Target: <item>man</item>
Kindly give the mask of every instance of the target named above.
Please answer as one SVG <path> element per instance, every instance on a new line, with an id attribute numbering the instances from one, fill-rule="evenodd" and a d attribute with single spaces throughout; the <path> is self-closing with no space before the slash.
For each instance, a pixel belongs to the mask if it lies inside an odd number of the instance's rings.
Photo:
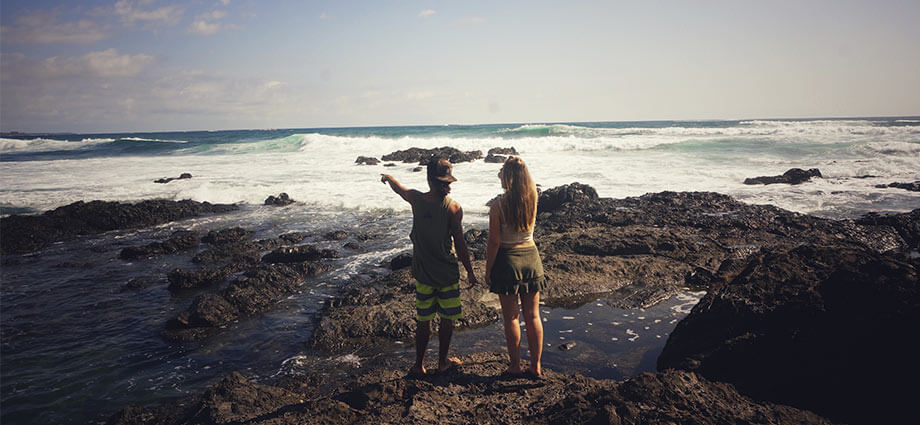
<path id="1" fill-rule="evenodd" d="M 442 372 L 461 364 L 457 358 L 447 358 L 455 320 L 462 318 L 459 287 L 458 255 L 467 272 L 469 282 L 474 285 L 478 284 L 471 265 L 469 253 L 463 236 L 462 223 L 463 212 L 459 204 L 448 196 L 451 183 L 458 180 L 452 176 L 452 165 L 446 160 L 432 157 L 427 166 L 427 178 L 429 191 L 424 193 L 404 187 L 390 175 L 381 174 L 381 182 L 386 184 L 412 206 L 413 225 L 410 237 L 413 243 L 412 274 L 416 281 L 417 330 L 416 335 L 416 362 L 409 375 L 425 375 L 424 358 L 430 336 L 430 322 L 436 314 L 440 317 L 439 330 L 439 352 L 438 371 Z"/>

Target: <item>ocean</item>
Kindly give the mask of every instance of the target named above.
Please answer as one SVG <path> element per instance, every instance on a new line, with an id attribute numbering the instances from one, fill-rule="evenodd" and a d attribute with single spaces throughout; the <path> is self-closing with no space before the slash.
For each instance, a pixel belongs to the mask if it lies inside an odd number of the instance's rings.
<path id="1" fill-rule="evenodd" d="M 408 187 L 425 189 L 425 174 L 413 171 L 417 164 L 356 165 L 357 156 L 377 157 L 402 149 L 450 146 L 465 151 L 514 147 L 528 164 L 535 180 L 544 189 L 577 181 L 594 187 L 600 196 L 619 198 L 663 191 L 715 191 L 748 203 L 772 204 L 785 209 L 834 219 L 853 218 L 871 211 L 904 212 L 920 207 L 920 193 L 875 186 L 920 180 L 920 117 L 833 119 L 619 122 L 198 131 L 151 133 L 4 135 L 0 140 L 0 214 L 34 214 L 81 200 L 133 202 L 148 199 L 184 199 L 241 205 L 240 212 L 193 219 L 145 229 L 119 231 L 59 243 L 29 255 L 4 255 L 0 278 L 0 356 L 3 423 L 81 423 L 102 421 L 127 403 L 150 404 L 200 390 L 233 369 L 260 380 L 301 369 L 330 370 L 359 365 L 375 352 L 325 358 L 312 354 L 306 344 L 322 302 L 335 295 L 340 284 L 409 248 L 410 207 L 379 181 L 380 173 L 390 174 Z M 129 262 L 118 259 L 120 248 L 160 241 L 177 229 L 210 230 L 235 226 L 255 230 L 257 239 L 297 231 L 318 235 L 335 229 L 376 235 L 361 243 L 367 252 L 336 260 L 335 269 L 283 301 L 265 315 L 237 323 L 219 335 L 198 343 L 170 344 L 158 337 L 166 320 L 188 307 L 194 295 L 171 295 L 165 288 L 166 271 L 191 265 L 186 254 Z M 674 325 L 703 294 L 689 290 L 650 309 L 619 310 L 593 300 L 577 307 L 545 308 L 547 344 L 578 340 L 576 351 L 545 350 L 545 367 L 620 380 L 654 368 L 654 360 Z M 496 164 L 479 161 L 455 164 L 451 196 L 463 206 L 466 229 L 487 226 L 487 202 L 500 192 Z M 500 324 L 454 335 L 457 350 L 503 350 Z M 779 175 L 791 168 L 818 168 L 823 176 L 801 185 L 743 185 L 746 177 Z M 122 291 L 124 283 L 136 277 L 159 278 L 164 283 L 139 290 Z M 299 203 L 283 208 L 262 205 L 266 197 L 286 193 Z M 194 177 L 157 185 L 153 180 L 189 173 Z M 386 354 L 411 357 L 410 348 L 397 345 Z M 323 247 L 338 248 L 343 241 L 316 240 Z"/>

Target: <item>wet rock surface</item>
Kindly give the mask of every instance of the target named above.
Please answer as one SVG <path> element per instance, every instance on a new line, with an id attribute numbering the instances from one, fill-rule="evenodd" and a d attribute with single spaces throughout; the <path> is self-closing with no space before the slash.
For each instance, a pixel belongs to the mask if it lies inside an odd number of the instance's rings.
<path id="1" fill-rule="evenodd" d="M 213 334 L 242 317 L 254 316 L 265 311 L 282 297 L 291 293 L 307 278 L 331 270 L 331 265 L 315 262 L 302 262 L 304 263 L 262 265 L 249 269 L 223 289 L 215 293 L 206 293 L 196 298 L 188 309 L 166 323 L 166 329 L 162 335 L 167 341 L 193 341 Z"/>
<path id="2" fill-rule="evenodd" d="M 287 193 L 281 192 L 277 197 L 272 195 L 271 195 L 264 201 L 264 205 L 281 206 L 286 206 L 297 202 L 291 199 Z"/>
<path id="3" fill-rule="evenodd" d="M 543 380 L 534 380 L 501 375 L 508 362 L 502 353 L 477 353 L 462 358 L 463 364 L 451 371 L 410 379 L 402 369 L 386 364 L 369 365 L 343 381 L 331 384 L 310 375 L 281 380 L 274 385 L 256 384 L 235 372 L 201 394 L 151 408 L 129 406 L 112 416 L 109 424 L 178 424 L 182 423 L 315 424 L 441 423 L 450 424 L 486 423 L 505 424 L 559 424 L 582 423 L 641 424 L 693 423 L 704 424 L 744 423 L 757 424 L 828 424 L 827 420 L 810 412 L 771 403 L 758 403 L 739 393 L 729 384 L 711 382 L 694 373 L 675 370 L 644 374 L 622 383 L 546 371 Z"/>
<path id="4" fill-rule="evenodd" d="M 920 192 L 920 181 L 916 181 L 911 183 L 903 182 L 905 183 L 899 182 L 894 182 L 887 185 L 877 185 L 876 188 L 897 188 L 906 190 L 914 192 Z"/>
<path id="5" fill-rule="evenodd" d="M 808 170 L 804 170 L 796 168 L 793 168 L 778 176 L 763 176 L 745 179 L 743 183 L 747 185 L 762 184 L 774 184 L 781 183 L 795 185 L 808 181 L 813 177 L 823 177 L 818 169 L 814 168 Z"/>
<path id="6" fill-rule="evenodd" d="M 338 353 L 391 344 L 397 341 L 412 341 L 416 327 L 415 296 L 415 281 L 409 268 L 405 267 L 385 275 L 367 279 L 358 278 L 344 286 L 339 296 L 326 302 L 319 320 L 308 344 L 319 352 Z M 483 285 L 472 287 L 464 278 L 460 281 L 463 318 L 455 321 L 457 329 L 477 327 L 499 320 L 498 310 L 493 306 L 486 304 L 483 299 L 494 298 Z M 433 320 L 433 330 L 437 329 L 438 320 Z"/>
<path id="7" fill-rule="evenodd" d="M 881 252 L 906 250 L 908 245 L 895 227 L 884 222 L 873 224 L 859 224 L 851 220 L 836 221 L 798 214 L 770 206 L 747 205 L 722 194 L 665 192 L 624 199 L 600 198 L 591 186 L 575 183 L 543 191 L 540 197 L 535 235 L 549 284 L 540 296 L 548 305 L 577 306 L 594 299 L 608 297 L 608 304 L 626 308 L 647 308 L 689 286 L 704 289 L 723 284 L 742 271 L 749 256 L 761 251 L 786 251 L 802 244 L 831 247 L 866 249 Z M 413 281 L 407 268 L 390 274 L 346 285 L 340 296 L 327 303 L 310 342 L 311 347 L 323 351 L 340 353 L 362 347 L 408 340 L 414 330 Z M 470 287 L 464 279 L 460 284 L 464 313 L 473 314 L 459 324 L 461 328 L 479 326 L 499 319 L 497 296 L 488 292 L 486 286 Z M 483 280 L 487 232 L 471 228 L 465 234 L 478 277 Z M 901 226 L 907 228 L 916 221 L 907 219 Z"/>
<path id="8" fill-rule="evenodd" d="M 66 240 L 82 235 L 92 235 L 114 230 L 148 227 L 182 219 L 196 217 L 207 214 L 227 213 L 239 209 L 234 205 L 189 201 L 149 200 L 133 204 L 99 201 L 84 202 L 80 201 L 37 215 L 26 216 L 16 215 L 0 218 L 0 247 L 3 253 L 25 253 L 38 250 L 54 242 Z"/>
<path id="9" fill-rule="evenodd" d="M 180 230 L 175 232 L 164 242 L 156 242 L 140 247 L 130 247 L 122 249 L 119 255 L 120 259 L 129 260 L 148 258 L 160 255 L 164 255 L 173 254 L 185 250 L 196 248 L 201 244 L 201 237 L 198 232 L 186 230 Z"/>
<path id="10" fill-rule="evenodd" d="M 857 220 L 830 220 L 790 212 L 768 205 L 748 205 L 721 194 L 664 192 L 622 199 L 600 198 L 592 187 L 575 183 L 542 192 L 535 235 L 550 285 L 542 295 L 547 304 L 576 306 L 600 297 L 618 308 L 644 308 L 657 303 L 687 286 L 710 291 L 670 336 L 656 373 L 646 373 L 622 383 L 547 372 L 542 381 L 500 376 L 508 361 L 505 353 L 479 353 L 464 357 L 458 370 L 406 380 L 410 359 L 372 358 L 345 380 L 325 380 L 320 375 L 284 376 L 274 386 L 254 384 L 235 374 L 204 394 L 154 408 L 127 407 L 112 419 L 112 423 L 478 423 L 830 423 L 825 419 L 863 424 L 870 413 L 888 422 L 903 422 L 912 392 L 901 390 L 920 379 L 908 342 L 919 317 L 917 260 L 908 255 L 920 238 L 920 209 L 897 215 L 870 214 Z M 402 342 L 409 348 L 415 332 L 414 281 L 407 267 L 358 275 L 325 303 L 307 345 L 318 355 L 351 353 Z M 260 313 L 306 278 L 329 268 L 328 264 L 309 262 L 284 264 L 260 263 L 219 291 L 199 296 L 190 308 L 169 322 L 164 336 L 173 340 L 192 340 L 214 332 L 241 317 Z M 463 275 L 460 283 L 464 315 L 457 328 L 472 328 L 499 320 L 498 298 L 482 284 L 472 287 Z M 487 231 L 470 228 L 464 236 L 475 259 L 474 268 L 482 281 Z M 228 245 L 246 246 L 256 242 L 238 241 Z"/>
<path id="11" fill-rule="evenodd" d="M 515 156 L 519 155 L 519 154 L 514 147 L 502 148 L 504 147 L 495 147 L 490 149 L 487 153 L 489 155 L 511 155 Z"/>
<path id="12" fill-rule="evenodd" d="M 372 157 L 358 156 L 356 160 L 355 159 L 355 164 L 364 165 L 376 165 L 380 163 L 380 160 L 376 158 Z"/>
<path id="13" fill-rule="evenodd" d="M 307 261 L 316 261 L 321 259 L 338 258 L 339 254 L 337 251 L 329 249 L 320 249 L 313 245 L 302 245 L 300 246 L 279 248 L 262 257 L 262 261 L 266 263 L 295 263 Z"/>
<path id="14" fill-rule="evenodd" d="M 901 254 L 881 254 L 865 248 L 804 245 L 786 251 L 776 250 L 754 254 L 738 276 L 708 293 L 672 333 L 658 361 L 658 369 L 675 368 L 692 371 L 712 380 L 732 383 L 741 392 L 757 399 L 792 405 L 813 411 L 833 420 L 848 423 L 901 423 L 913 421 L 914 413 L 911 391 L 904 392 L 920 378 L 920 366 L 916 363 L 913 336 L 920 318 L 920 264 Z"/>
<path id="15" fill-rule="evenodd" d="M 179 177 L 161 178 L 154 181 L 156 183 L 164 184 L 176 180 L 187 179 L 191 179 L 192 175 L 189 173 L 182 173 Z"/>
<path id="16" fill-rule="evenodd" d="M 453 163 L 469 162 L 477 159 L 481 159 L 483 156 L 481 151 L 472 151 L 464 152 L 452 147 L 447 146 L 430 149 L 418 148 L 415 147 L 400 151 L 396 151 L 381 157 L 382 161 L 398 161 L 406 163 L 417 163 L 421 165 L 425 165 L 429 159 L 433 157 L 446 159 Z"/>

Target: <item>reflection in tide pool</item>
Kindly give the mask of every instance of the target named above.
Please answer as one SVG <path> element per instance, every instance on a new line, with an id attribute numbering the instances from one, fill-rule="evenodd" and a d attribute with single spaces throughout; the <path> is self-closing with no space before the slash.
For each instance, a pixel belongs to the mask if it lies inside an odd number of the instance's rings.
<path id="1" fill-rule="evenodd" d="M 678 321 L 685 317 L 705 293 L 686 290 L 650 308 L 623 309 L 612 307 L 602 299 L 591 302 L 574 309 L 541 307 L 541 313 L 544 323 L 544 338 L 543 367 L 557 372 L 568 373 L 579 373 L 589 377 L 622 380 L 635 376 L 643 372 L 655 370 L 657 358 Z M 451 351 L 460 354 L 485 351 L 505 351 L 505 345 L 501 321 L 489 326 L 474 330 L 455 333 Z M 522 356 L 526 362 L 529 358 L 526 341 L 526 331 L 522 325 Z M 429 349 L 438 349 L 434 343 Z M 566 349 L 560 349 L 565 343 Z"/>

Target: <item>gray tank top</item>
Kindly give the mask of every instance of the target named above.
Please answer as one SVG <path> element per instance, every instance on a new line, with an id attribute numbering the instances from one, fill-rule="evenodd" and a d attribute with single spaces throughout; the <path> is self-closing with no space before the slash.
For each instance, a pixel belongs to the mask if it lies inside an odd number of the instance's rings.
<path id="1" fill-rule="evenodd" d="M 445 196 L 443 200 L 429 203 L 420 196 L 412 202 L 413 220 L 413 225 L 410 237 L 413 243 L 412 275 L 421 283 L 438 288 L 453 285 L 459 281 L 459 274 L 458 261 L 454 251 L 450 230 L 450 216 L 448 208 L 453 201 Z"/>

